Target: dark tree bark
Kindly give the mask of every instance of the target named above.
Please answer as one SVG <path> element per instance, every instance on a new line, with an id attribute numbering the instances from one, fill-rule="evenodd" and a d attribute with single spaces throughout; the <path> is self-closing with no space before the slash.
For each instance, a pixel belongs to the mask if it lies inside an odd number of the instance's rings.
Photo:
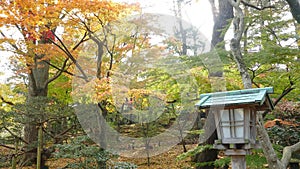
<path id="1" fill-rule="evenodd" d="M 292 12 L 293 18 L 298 22 L 296 23 L 300 24 L 300 1 L 298 0 L 286 0 L 290 8 L 291 14 Z"/>
<path id="2" fill-rule="evenodd" d="M 218 12 L 214 10 L 213 9 L 214 21 L 213 33 L 211 43 L 212 48 L 214 47 L 221 42 L 225 41 L 224 40 L 224 32 L 222 35 L 222 33 L 226 27 L 230 24 L 231 20 L 233 17 L 233 9 L 229 2 L 226 0 L 219 0 L 219 12 Z M 215 0 L 211 0 L 211 4 L 212 6 L 215 5 L 213 1 Z M 222 45 L 222 49 L 223 48 L 226 46 Z M 215 9 L 215 7 L 211 7 L 214 9 Z"/>
<path id="3" fill-rule="evenodd" d="M 217 137 L 217 136 L 214 118 L 212 113 L 209 113 L 204 127 L 205 132 L 200 139 L 200 144 L 198 145 L 213 144 Z M 200 153 L 193 157 L 192 161 L 197 163 L 206 162 L 212 162 L 216 160 L 217 159 L 218 151 L 219 150 L 213 149 L 209 149 L 211 150 L 206 150 L 201 153 Z M 207 166 L 197 167 L 197 169 L 214 169 L 214 167 L 212 164 L 211 166 Z"/>
<path id="4" fill-rule="evenodd" d="M 103 48 L 104 44 L 104 42 L 98 38 L 91 34 L 90 35 L 89 37 L 97 44 L 97 68 L 96 77 L 99 79 L 103 78 L 102 77 L 101 73 L 103 72 L 101 72 L 102 66 L 102 59 L 104 52 Z"/>

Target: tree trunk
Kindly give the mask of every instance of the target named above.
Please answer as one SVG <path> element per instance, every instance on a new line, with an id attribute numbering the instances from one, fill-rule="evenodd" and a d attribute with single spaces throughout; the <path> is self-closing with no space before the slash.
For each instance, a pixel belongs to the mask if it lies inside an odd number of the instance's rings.
<path id="1" fill-rule="evenodd" d="M 49 74 L 49 66 L 46 62 L 42 61 L 44 55 L 37 56 L 36 54 L 34 61 L 35 64 L 31 69 L 28 74 L 29 80 L 28 93 L 27 101 L 28 107 L 32 107 L 32 105 L 38 105 L 39 108 L 36 110 L 42 110 L 45 105 L 43 99 L 37 99 L 35 98 L 42 97 L 47 97 L 48 87 L 47 80 L 48 82 Z M 37 123 L 42 120 L 43 117 L 34 115 L 34 113 L 37 113 L 41 115 L 45 112 L 31 112 L 32 109 L 29 108 L 29 112 L 27 112 L 26 122 L 24 130 L 24 140 L 29 144 L 25 146 L 25 153 L 21 164 L 22 166 L 31 164 L 36 163 L 37 151 L 38 131 L 37 127 Z"/>
<path id="2" fill-rule="evenodd" d="M 199 145 L 212 144 L 213 144 L 217 137 L 216 128 L 213 114 L 211 113 L 209 113 L 207 117 L 204 127 L 205 134 L 200 137 L 200 141 Z M 208 149 L 210 150 L 206 150 L 201 153 L 197 154 L 193 157 L 192 161 L 198 163 L 208 162 L 212 162 L 216 160 L 217 159 L 218 151 L 219 150 L 213 149 Z M 197 169 L 214 169 L 214 167 L 212 164 L 211 166 L 207 166 L 197 167 Z"/>
<path id="3" fill-rule="evenodd" d="M 219 10 L 218 14 L 217 11 L 213 11 L 215 17 L 214 18 L 214 22 L 213 33 L 211 43 L 212 48 L 214 47 L 221 42 L 225 41 L 224 40 L 225 33 L 221 33 L 227 31 L 226 26 L 228 28 L 233 17 L 233 8 L 227 0 L 219 0 Z M 215 5 L 213 1 L 211 1 L 212 8 L 216 8 L 212 5 Z M 220 47 L 225 48 L 225 44 Z M 225 28 L 226 30 L 224 30 Z"/>
<path id="4" fill-rule="evenodd" d="M 187 41 L 187 32 L 185 28 L 183 27 L 182 14 L 182 3 L 184 3 L 184 0 L 175 0 L 174 2 L 173 0 L 174 8 L 174 13 L 177 18 L 177 19 L 179 26 L 179 30 L 175 30 L 177 31 L 175 33 L 179 35 L 179 39 L 181 40 L 181 46 L 182 44 L 180 51 L 179 49 L 179 54 L 182 55 L 187 55 L 187 48 L 188 50 Z"/>
<path id="5" fill-rule="evenodd" d="M 224 33 L 222 33 L 230 23 L 229 21 L 233 18 L 233 8 L 229 3 L 228 1 L 224 0 L 219 0 L 219 12 L 216 11 L 214 0 L 210 0 L 210 2 L 212 6 L 214 18 L 214 22 L 213 33 L 211 43 L 211 50 L 213 50 L 216 45 L 224 41 Z M 205 140 L 205 141 L 201 143 L 201 145 L 210 144 L 214 144 L 214 142 L 217 138 L 217 134 L 215 130 L 215 125 L 214 120 L 210 119 L 210 116 L 209 116 L 204 127 L 205 131 L 205 138 L 201 138 Z M 201 153 L 196 155 L 193 159 L 193 161 L 198 163 L 215 161 L 217 159 L 218 151 L 213 149 L 214 150 L 206 150 Z M 209 77 L 213 80 L 217 79 L 223 76 L 223 72 L 221 72 L 217 70 L 210 70 L 209 73 L 210 73 Z M 214 169 L 214 166 L 205 166 L 203 167 L 197 167 L 197 169 Z M 224 48 L 224 44 L 220 47 Z M 217 90 L 219 90 L 218 88 L 217 86 Z"/>
<path id="6" fill-rule="evenodd" d="M 299 0 L 286 0 L 289 5 L 291 13 L 292 13 L 293 17 L 297 22 L 299 25 L 300 23 L 300 4 Z"/>
<path id="7" fill-rule="evenodd" d="M 231 40 L 230 43 L 230 47 L 234 58 L 238 66 L 238 69 L 242 78 L 243 84 L 244 84 L 244 88 L 247 89 L 252 88 L 252 83 L 251 78 L 247 69 L 247 67 L 244 61 L 241 49 L 241 45 L 240 44 L 242 36 L 244 33 L 245 27 L 244 18 L 244 14 L 242 10 L 239 5 L 240 5 L 240 1 L 236 2 L 232 0 L 228 0 L 234 8 L 236 12 L 236 15 L 233 20 L 234 28 L 234 36 Z"/>

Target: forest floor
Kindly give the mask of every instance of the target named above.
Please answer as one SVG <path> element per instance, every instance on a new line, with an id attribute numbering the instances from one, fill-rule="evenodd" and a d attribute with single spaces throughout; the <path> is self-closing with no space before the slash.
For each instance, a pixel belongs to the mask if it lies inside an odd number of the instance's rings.
<path id="1" fill-rule="evenodd" d="M 188 158 L 184 160 L 179 160 L 178 161 L 177 156 L 183 153 L 183 149 L 182 145 L 177 145 L 168 151 L 164 153 L 150 158 L 150 166 L 147 165 L 147 158 L 127 158 L 121 157 L 120 160 L 123 161 L 130 162 L 136 164 L 138 167 L 138 169 L 189 169 L 193 168 L 191 164 L 191 162 L 190 158 Z M 193 148 L 198 145 L 196 144 L 192 145 L 187 145 L 187 148 L 188 150 Z"/>
<path id="2" fill-rule="evenodd" d="M 138 169 L 192 169 L 193 167 L 191 166 L 190 159 L 188 158 L 184 160 L 177 160 L 177 156 L 183 153 L 183 149 L 182 145 L 177 145 L 168 151 L 159 155 L 151 157 L 150 160 L 150 166 L 147 165 L 147 158 L 131 158 L 119 157 L 118 159 L 114 159 L 114 161 L 121 161 L 133 163 L 138 166 Z M 48 165 L 50 169 L 57 169 L 65 167 L 68 163 L 71 163 L 75 160 L 69 159 L 49 159 L 46 163 L 46 165 Z M 187 148 L 190 149 L 194 148 L 198 144 L 194 144 L 190 145 L 187 145 Z M 23 167 L 23 169 L 33 169 L 37 168 L 34 166 L 30 166 L 32 167 Z M 6 149 L 0 148 L 0 151 L 7 151 Z M 1 168 L 4 169 L 10 169 L 8 168 Z"/>

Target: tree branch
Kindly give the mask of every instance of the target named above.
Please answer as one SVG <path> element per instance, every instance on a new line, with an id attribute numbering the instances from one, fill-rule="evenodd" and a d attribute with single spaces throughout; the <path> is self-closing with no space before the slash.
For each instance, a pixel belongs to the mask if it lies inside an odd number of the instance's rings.
<path id="1" fill-rule="evenodd" d="M 62 71 L 72 76 L 76 76 L 74 74 L 66 70 L 63 70 L 55 65 L 49 62 L 50 61 L 43 60 L 43 62 L 47 63 L 47 64 L 56 69 L 60 71 Z M 76 77 L 84 78 L 85 77 L 79 76 Z M 68 66 L 70 66 L 69 64 Z"/>
<path id="2" fill-rule="evenodd" d="M 263 122 L 264 124 L 262 114 L 258 113 L 258 120 L 257 127 L 259 140 L 261 144 L 262 148 L 268 163 L 270 169 L 283 169 L 275 151 L 273 148 L 271 143 L 267 132 L 264 127 Z"/>
<path id="3" fill-rule="evenodd" d="M 278 103 L 279 101 L 280 103 L 280 100 L 293 90 L 296 89 L 291 86 L 287 88 L 282 92 L 282 94 L 274 101 L 274 105 L 275 107 Z"/>
<path id="4" fill-rule="evenodd" d="M 55 136 L 47 131 L 43 126 L 42 128 L 43 132 L 48 135 L 52 138 L 55 138 Z"/>
<path id="5" fill-rule="evenodd" d="M 21 50 L 18 48 L 16 44 L 14 44 L 7 42 L 8 44 L 12 46 L 13 49 L 15 49 L 15 51 L 11 50 L 11 52 L 15 53 L 20 54 L 20 53 L 24 55 L 25 53 Z M 8 38 L 7 37 L 0 29 L 0 33 L 4 38 Z M 17 26 L 16 26 L 17 28 L 19 27 Z"/>
<path id="6" fill-rule="evenodd" d="M 97 68 L 96 77 L 99 79 L 101 79 L 101 75 L 102 63 L 102 59 L 104 51 L 103 49 L 104 43 L 103 41 L 102 41 L 98 38 L 91 34 L 93 33 L 91 32 L 90 31 L 89 36 L 97 45 Z"/>
<path id="7" fill-rule="evenodd" d="M 68 57 L 63 63 L 62 68 L 56 72 L 56 73 L 52 78 L 48 79 L 44 85 L 44 88 L 46 88 L 48 84 L 55 80 L 56 79 L 63 73 L 69 59 Z"/>
<path id="8" fill-rule="evenodd" d="M 284 90 L 283 91 L 279 97 L 274 101 L 274 106 L 276 106 L 281 100 L 283 98 L 289 93 L 293 90 L 296 89 L 291 86 L 289 87 Z M 267 115 L 268 111 L 264 111 L 263 115 L 261 116 L 265 117 Z"/>
<path id="9" fill-rule="evenodd" d="M 264 25 L 270 33 L 274 36 L 277 41 L 279 46 L 282 47 L 281 42 L 282 40 L 278 37 L 276 33 L 270 26 L 266 25 Z"/>
<path id="10" fill-rule="evenodd" d="M 18 139 L 27 144 L 29 143 L 22 138 L 18 136 L 11 131 L 5 126 L 2 127 L 7 131 L 14 137 Z"/>
<path id="11" fill-rule="evenodd" d="M 106 43 L 105 47 L 108 52 L 110 56 L 110 59 L 109 68 L 107 72 L 107 79 L 110 75 L 110 71 L 112 70 L 113 63 L 113 59 L 115 47 L 116 39 L 116 35 L 114 34 L 112 34 L 114 38 L 113 41 L 113 45 L 111 50 L 109 50 L 108 46 Z"/>
<path id="12" fill-rule="evenodd" d="M 258 88 L 260 88 L 259 84 L 257 84 L 254 80 L 256 77 L 256 71 L 253 69 L 247 69 L 250 70 L 252 73 L 251 82 Z"/>
<path id="13" fill-rule="evenodd" d="M 10 149 L 15 150 L 15 147 L 8 146 L 4 144 L 0 144 L 1 147 L 4 147 Z"/>
<path id="14" fill-rule="evenodd" d="M 15 50 L 20 51 L 18 47 L 14 44 L 8 43 L 9 44 L 15 49 Z M 7 37 L 0 29 L 0 33 L 4 38 L 8 38 Z"/>
<path id="15" fill-rule="evenodd" d="M 54 138 L 58 138 L 64 135 L 74 128 L 76 125 L 72 125 L 71 127 L 67 129 L 56 135 L 55 136 Z"/>
<path id="16" fill-rule="evenodd" d="M 281 159 L 281 162 L 284 167 L 284 168 L 288 168 L 287 167 L 291 159 L 293 153 L 299 151 L 300 151 L 300 142 L 299 142 L 295 144 L 294 145 L 285 147 L 283 150 L 283 155 Z"/>
<path id="17" fill-rule="evenodd" d="M 85 42 L 86 41 L 90 39 L 85 39 L 87 36 L 87 32 L 85 32 L 83 37 L 82 38 L 72 49 L 73 51 L 77 49 L 81 43 Z"/>
<path id="18" fill-rule="evenodd" d="M 55 37 L 60 43 L 62 46 L 59 45 L 53 41 L 51 42 L 60 49 L 69 57 L 79 70 L 80 72 L 83 76 L 85 81 L 88 82 L 88 78 L 87 76 L 80 65 L 77 62 L 77 61 L 72 55 L 68 49 L 64 44 L 61 39 L 57 36 L 53 30 L 51 30 L 51 31 Z"/>
<path id="19" fill-rule="evenodd" d="M 61 140 L 57 140 L 57 139 L 61 139 L 61 136 L 65 135 L 67 133 L 75 127 L 77 125 L 72 125 L 72 126 L 66 129 L 60 133 L 55 135 L 52 134 L 45 130 L 47 129 L 43 128 L 42 129 L 43 131 L 52 138 L 56 140 L 55 141 L 56 143 L 60 141 Z"/>
<path id="20" fill-rule="evenodd" d="M 12 106 L 15 105 L 13 102 L 5 100 L 1 95 L 0 98 L 2 102 Z"/>

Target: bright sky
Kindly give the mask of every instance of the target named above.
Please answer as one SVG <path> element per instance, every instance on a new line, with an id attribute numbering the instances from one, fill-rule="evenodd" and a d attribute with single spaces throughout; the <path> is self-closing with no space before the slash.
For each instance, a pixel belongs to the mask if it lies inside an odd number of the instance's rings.
<path id="1" fill-rule="evenodd" d="M 213 25 L 213 18 L 211 10 L 211 7 L 209 3 L 209 0 L 191 0 L 191 5 L 186 5 L 182 6 L 184 7 L 182 11 L 184 20 L 190 23 L 195 26 L 205 35 L 207 35 L 206 39 L 210 39 L 211 37 Z M 144 13 L 152 13 L 163 14 L 174 15 L 173 8 L 173 0 L 115 0 L 113 1 L 120 2 L 126 2 L 133 3 L 138 2 L 140 3 Z"/>

